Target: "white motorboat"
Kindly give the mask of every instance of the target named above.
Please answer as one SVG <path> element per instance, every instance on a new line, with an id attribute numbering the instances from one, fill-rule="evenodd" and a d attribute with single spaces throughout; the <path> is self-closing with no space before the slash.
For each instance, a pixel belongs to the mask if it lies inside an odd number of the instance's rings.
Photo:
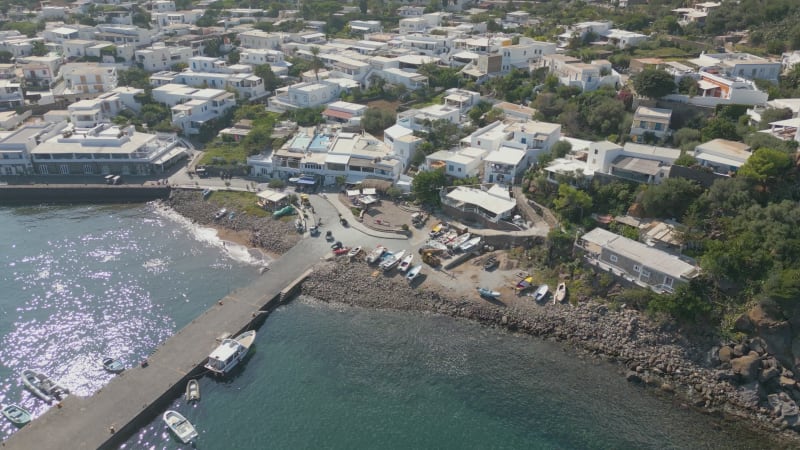
<path id="1" fill-rule="evenodd" d="M 479 245 L 481 241 L 481 237 L 477 236 L 470 239 L 463 243 L 457 247 L 460 251 L 464 252 L 468 252 L 474 250 Z"/>
<path id="2" fill-rule="evenodd" d="M 385 271 L 389 271 L 399 264 L 399 263 L 405 254 L 405 250 L 391 255 L 382 262 L 379 267 Z"/>
<path id="3" fill-rule="evenodd" d="M 223 340 L 221 344 L 209 355 L 208 360 L 204 367 L 217 375 L 225 375 L 231 371 L 246 355 L 256 336 L 256 332 L 253 329 L 242 334 L 233 339 L 229 338 Z"/>
<path id="4" fill-rule="evenodd" d="M 362 248 L 363 247 L 357 246 L 353 248 L 347 253 L 348 258 L 349 257 L 354 257 L 358 255 L 361 252 Z"/>
<path id="5" fill-rule="evenodd" d="M 383 254 L 386 250 L 386 248 L 382 246 L 379 245 L 367 255 L 366 260 L 367 264 L 372 264 L 378 261 L 379 259 Z"/>
<path id="6" fill-rule="evenodd" d="M 562 283 L 559 283 L 555 292 L 553 300 L 554 304 L 560 303 L 563 302 L 566 297 L 566 285 L 564 282 L 560 282 Z"/>
<path id="7" fill-rule="evenodd" d="M 54 400 L 61 400 L 69 394 L 69 390 L 42 373 L 30 369 L 26 369 L 22 373 L 21 379 L 23 383 L 32 393 L 46 402 L 50 402 Z"/>
<path id="8" fill-rule="evenodd" d="M 198 401 L 200 400 L 200 389 L 198 380 L 192 379 L 188 381 L 185 394 L 185 398 L 187 402 Z"/>
<path id="9" fill-rule="evenodd" d="M 545 284 L 544 284 L 540 286 L 539 286 L 535 292 L 534 295 L 534 300 L 538 302 L 541 301 L 547 296 L 549 287 Z"/>
<path id="10" fill-rule="evenodd" d="M 410 282 L 414 280 L 419 274 L 421 272 L 422 266 L 421 264 L 413 267 L 409 269 L 408 273 L 406 275 L 406 279 Z"/>
<path id="11" fill-rule="evenodd" d="M 398 267 L 398 271 L 402 272 L 406 272 L 411 266 L 411 265 L 413 258 L 413 253 L 408 252 L 410 253 L 409 254 L 403 257 L 403 258 L 400 262 Z"/>
<path id="12" fill-rule="evenodd" d="M 438 250 L 445 251 L 448 249 L 446 245 L 442 243 L 435 240 L 428 240 L 421 246 L 421 250 L 428 249 L 433 249 Z"/>
<path id="13" fill-rule="evenodd" d="M 177 412 L 172 410 L 168 410 L 163 415 L 163 420 L 174 434 L 180 439 L 182 443 L 187 444 L 196 438 L 197 438 L 198 434 L 194 426 L 184 416 Z"/>
<path id="14" fill-rule="evenodd" d="M 458 236 L 450 242 L 447 245 L 452 248 L 456 248 L 460 246 L 466 242 L 470 239 L 471 235 L 469 232 L 462 234 Z"/>

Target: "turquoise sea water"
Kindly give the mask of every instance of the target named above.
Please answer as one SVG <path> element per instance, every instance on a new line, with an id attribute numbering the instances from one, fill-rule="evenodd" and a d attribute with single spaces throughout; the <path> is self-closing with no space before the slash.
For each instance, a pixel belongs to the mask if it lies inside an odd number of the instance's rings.
<path id="1" fill-rule="evenodd" d="M 732 426 L 681 408 L 625 382 L 613 366 L 579 359 L 556 344 L 502 332 L 448 317 L 341 307 L 302 298 L 273 312 L 259 331 L 254 350 L 238 375 L 224 381 L 201 378 L 202 401 L 190 406 L 177 397 L 171 407 L 185 414 L 200 432 L 196 449 L 378 448 L 521 448 L 606 449 L 673 448 L 763 448 L 763 443 Z M 0 268 L 0 401 L 21 403 L 40 415 L 47 407 L 23 390 L 15 374 L 27 367 L 43 369 L 81 395 L 90 395 L 110 379 L 99 366 L 98 357 L 109 352 L 130 363 L 139 360 L 159 343 L 229 291 L 258 276 L 256 266 L 247 264 L 246 252 L 234 260 L 206 232 L 178 222 L 148 205 L 118 207 L 0 208 Z M 172 437 L 158 417 L 126 442 L 125 449 L 185 448 Z M 15 431 L 6 420 L 1 427 L 4 437 Z"/>

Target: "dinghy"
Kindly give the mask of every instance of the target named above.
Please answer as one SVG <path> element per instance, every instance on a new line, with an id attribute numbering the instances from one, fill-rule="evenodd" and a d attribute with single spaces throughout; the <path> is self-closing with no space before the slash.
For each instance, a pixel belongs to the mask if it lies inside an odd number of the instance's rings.
<path id="1" fill-rule="evenodd" d="M 195 428 L 186 418 L 176 411 L 168 410 L 163 415 L 163 420 L 174 434 L 185 444 L 189 443 L 198 436 Z"/>

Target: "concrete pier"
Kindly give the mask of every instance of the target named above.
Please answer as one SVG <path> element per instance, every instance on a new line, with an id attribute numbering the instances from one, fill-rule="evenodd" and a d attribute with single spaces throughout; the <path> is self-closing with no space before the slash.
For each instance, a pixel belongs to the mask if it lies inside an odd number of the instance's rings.
<path id="1" fill-rule="evenodd" d="M 162 413 L 168 404 L 183 392 L 187 380 L 204 372 L 202 367 L 208 355 L 218 344 L 216 338 L 224 333 L 236 334 L 259 325 L 267 315 L 261 311 L 267 311 L 295 293 L 300 284 L 310 273 L 309 267 L 330 251 L 326 245 L 315 244 L 316 240 L 305 239 L 284 255 L 253 283 L 230 294 L 216 303 L 156 349 L 148 359 L 146 367 L 138 366 L 125 371 L 89 398 L 71 396 L 17 432 L 2 444 L 3 448 L 46 450 L 116 448 L 140 428 Z"/>

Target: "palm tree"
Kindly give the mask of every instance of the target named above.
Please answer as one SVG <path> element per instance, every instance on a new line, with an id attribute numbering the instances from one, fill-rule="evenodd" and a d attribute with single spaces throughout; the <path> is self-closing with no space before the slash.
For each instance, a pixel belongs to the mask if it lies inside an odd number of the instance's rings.
<path id="1" fill-rule="evenodd" d="M 317 83 L 319 80 L 318 72 L 323 66 L 321 59 L 319 58 L 320 48 L 316 46 L 312 46 L 310 50 L 313 57 L 311 63 L 311 67 L 314 72 Z"/>

